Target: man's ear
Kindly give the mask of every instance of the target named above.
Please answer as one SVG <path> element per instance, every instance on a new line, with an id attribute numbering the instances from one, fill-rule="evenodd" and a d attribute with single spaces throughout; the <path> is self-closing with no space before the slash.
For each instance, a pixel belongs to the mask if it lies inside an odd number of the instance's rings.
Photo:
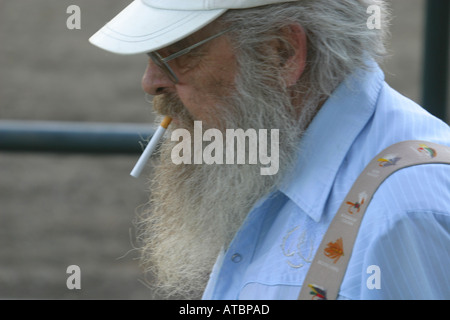
<path id="1" fill-rule="evenodd" d="M 306 33 L 301 25 L 297 24 L 292 24 L 280 30 L 286 40 L 286 44 L 289 44 L 289 48 L 284 48 L 284 52 L 279 54 L 286 56 L 282 60 L 283 73 L 287 87 L 293 86 L 301 76 L 305 70 L 307 58 L 307 38 Z"/>

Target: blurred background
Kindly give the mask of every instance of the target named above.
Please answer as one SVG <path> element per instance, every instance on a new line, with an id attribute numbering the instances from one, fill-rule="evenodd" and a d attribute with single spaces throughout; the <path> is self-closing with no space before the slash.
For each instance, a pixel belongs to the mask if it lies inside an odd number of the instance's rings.
<path id="1" fill-rule="evenodd" d="M 0 299 L 157 299 L 143 283 L 133 247 L 133 221 L 136 209 L 147 201 L 148 185 L 145 178 L 135 179 L 128 176 L 140 154 L 122 155 L 97 155 L 12 152 L 0 152 Z M 87 39 L 131 1 L 127 0 L 0 0 L 0 120 L 64 121 L 83 122 L 153 124 L 151 109 L 140 87 L 140 80 L 147 62 L 146 56 L 119 56 L 107 53 L 90 45 Z M 424 0 L 391 0 L 394 16 L 390 49 L 392 56 L 383 67 L 390 85 L 416 102 L 421 103 L 424 20 Z M 65 24 L 69 16 L 66 12 L 68 5 L 78 5 L 81 10 L 81 30 L 69 30 Z M 66 268 L 71 265 L 78 265 L 81 269 L 81 290 L 68 290 Z"/>

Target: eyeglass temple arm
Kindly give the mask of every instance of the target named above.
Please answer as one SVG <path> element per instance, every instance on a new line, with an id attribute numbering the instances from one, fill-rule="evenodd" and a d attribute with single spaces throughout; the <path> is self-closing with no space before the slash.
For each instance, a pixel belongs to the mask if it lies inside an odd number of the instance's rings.
<path id="1" fill-rule="evenodd" d="M 192 50 L 199 46 L 200 46 L 207 42 L 212 40 L 224 34 L 232 29 L 231 27 L 220 32 L 193 45 L 169 56 L 164 58 L 160 59 L 165 63 L 174 59 L 178 58 L 178 57 L 188 53 Z"/>

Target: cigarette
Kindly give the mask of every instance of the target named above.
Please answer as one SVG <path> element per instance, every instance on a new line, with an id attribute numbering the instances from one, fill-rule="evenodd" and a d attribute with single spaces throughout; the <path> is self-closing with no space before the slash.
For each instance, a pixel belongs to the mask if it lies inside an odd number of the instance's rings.
<path id="1" fill-rule="evenodd" d="M 152 154 L 155 149 L 160 141 L 173 118 L 166 116 L 162 121 L 160 125 L 155 132 L 135 166 L 131 172 L 130 175 L 136 178 L 138 178 Z"/>

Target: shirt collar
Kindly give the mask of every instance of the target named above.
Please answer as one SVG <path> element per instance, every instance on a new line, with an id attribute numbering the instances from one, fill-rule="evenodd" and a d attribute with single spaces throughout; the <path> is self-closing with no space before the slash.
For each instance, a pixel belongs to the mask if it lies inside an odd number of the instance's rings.
<path id="1" fill-rule="evenodd" d="M 384 78 L 384 74 L 375 62 L 370 61 L 368 70 L 359 70 L 351 75 L 339 86 L 322 107 L 302 137 L 298 159 L 292 174 L 288 174 L 283 183 L 280 190 L 315 221 L 319 222 L 324 211 L 326 202 L 339 169 L 356 138 L 374 113 L 377 100 Z"/>

